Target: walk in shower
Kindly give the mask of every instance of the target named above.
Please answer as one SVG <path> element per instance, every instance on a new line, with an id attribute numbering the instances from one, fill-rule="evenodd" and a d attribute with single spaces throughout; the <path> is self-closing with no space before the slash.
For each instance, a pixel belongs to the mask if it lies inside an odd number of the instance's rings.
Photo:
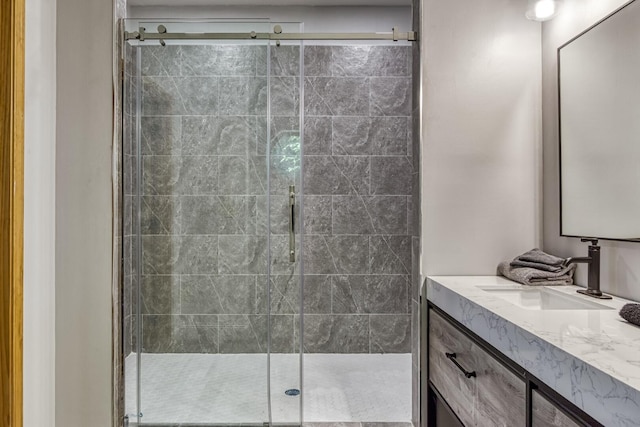
<path id="1" fill-rule="evenodd" d="M 415 221 L 412 200 L 412 56 L 410 42 L 303 40 L 301 23 L 274 23 L 267 20 L 172 21 L 132 20 L 125 23 L 122 138 L 124 410 L 130 425 L 161 426 L 270 425 L 299 425 L 303 422 L 411 422 L 412 364 L 412 238 Z"/>

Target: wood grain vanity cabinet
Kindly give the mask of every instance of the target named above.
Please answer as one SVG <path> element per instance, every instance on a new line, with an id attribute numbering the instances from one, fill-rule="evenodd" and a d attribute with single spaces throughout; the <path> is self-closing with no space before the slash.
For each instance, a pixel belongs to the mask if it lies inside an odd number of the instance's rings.
<path id="1" fill-rule="evenodd" d="M 427 398 L 428 404 L 427 427 L 457 427 L 462 426 L 493 427 L 556 427 L 601 426 L 599 423 L 513 362 L 442 311 L 430 305 L 428 311 L 428 383 Z"/>
<path id="2" fill-rule="evenodd" d="M 560 408 L 536 391 L 534 390 L 532 394 L 532 413 L 533 421 L 532 423 L 534 427 L 579 427 L 580 425 L 564 413 Z"/>
<path id="3" fill-rule="evenodd" d="M 465 426 L 525 426 L 525 404 L 526 386 L 524 382 L 434 311 L 430 311 L 429 322 L 429 374 L 432 382 Z"/>

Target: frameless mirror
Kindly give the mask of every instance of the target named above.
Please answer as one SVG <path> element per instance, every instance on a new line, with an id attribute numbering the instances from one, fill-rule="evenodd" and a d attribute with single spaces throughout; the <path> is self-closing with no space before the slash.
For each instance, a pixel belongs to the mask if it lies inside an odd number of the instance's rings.
<path id="1" fill-rule="evenodd" d="M 560 129 L 560 156 L 561 236 L 585 236 L 619 240 L 640 240 L 640 1 L 634 0 L 573 39 L 558 49 Z"/>

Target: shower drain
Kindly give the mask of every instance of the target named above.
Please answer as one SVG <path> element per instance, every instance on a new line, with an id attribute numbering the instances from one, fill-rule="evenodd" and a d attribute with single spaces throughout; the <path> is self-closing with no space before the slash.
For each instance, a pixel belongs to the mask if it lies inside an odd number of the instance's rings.
<path id="1" fill-rule="evenodd" d="M 298 389 L 289 389 L 285 391 L 285 394 L 288 396 L 296 396 L 300 394 L 300 390 Z"/>

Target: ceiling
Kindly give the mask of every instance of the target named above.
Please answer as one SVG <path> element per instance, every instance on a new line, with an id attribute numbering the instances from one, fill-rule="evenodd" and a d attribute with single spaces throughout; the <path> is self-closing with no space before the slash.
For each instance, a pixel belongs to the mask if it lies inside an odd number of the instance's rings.
<path id="1" fill-rule="evenodd" d="M 411 6 L 411 0 L 311 0 L 271 0 L 267 1 L 253 0 L 128 0 L 129 6 Z"/>

